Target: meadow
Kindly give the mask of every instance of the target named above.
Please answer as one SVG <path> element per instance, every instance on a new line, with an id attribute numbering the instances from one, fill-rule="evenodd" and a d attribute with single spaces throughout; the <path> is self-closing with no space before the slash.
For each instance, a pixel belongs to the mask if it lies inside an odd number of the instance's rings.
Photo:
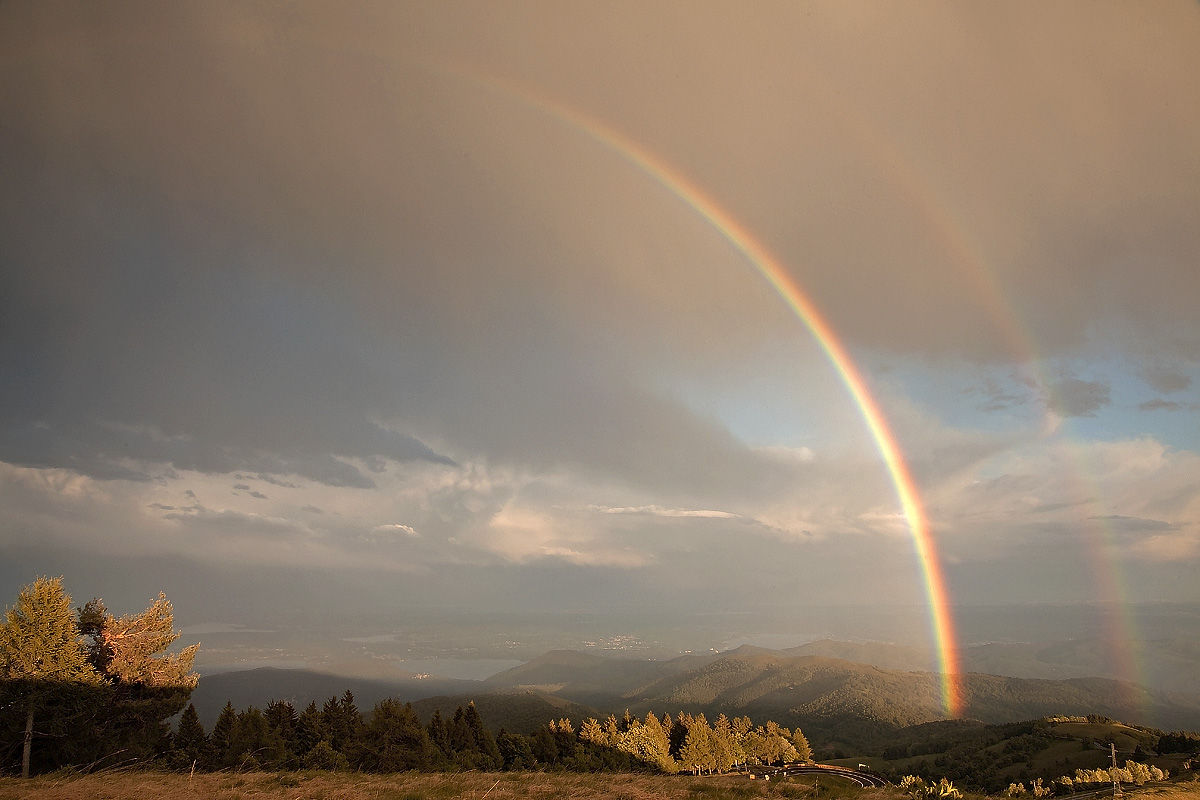
<path id="1" fill-rule="evenodd" d="M 862 789 L 823 777 L 818 788 L 809 776 L 769 782 L 734 775 L 705 777 L 638 774 L 507 773 L 403 773 L 388 775 L 310 771 L 295 773 L 213 773 L 192 775 L 149 771 L 108 771 L 89 774 L 59 772 L 26 780 L 8 777 L 0 778 L 0 800 L 146 800 L 189 800 L 202 797 L 217 800 L 472 800 L 549 800 L 553 798 L 623 800 L 746 800 L 750 798 L 845 798 L 849 800 L 900 800 L 905 797 L 898 788 Z M 1124 793 L 1142 800 L 1200 800 L 1200 781 L 1144 787 Z"/>

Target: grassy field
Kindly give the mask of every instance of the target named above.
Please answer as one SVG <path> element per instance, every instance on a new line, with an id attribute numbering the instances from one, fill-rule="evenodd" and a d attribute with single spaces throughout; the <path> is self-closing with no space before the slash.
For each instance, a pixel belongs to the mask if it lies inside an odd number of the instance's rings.
<path id="1" fill-rule="evenodd" d="M 192 776 L 165 773 L 121 772 L 72 776 L 46 776 L 24 781 L 17 778 L 0 778 L 0 800 L 190 800 L 195 797 L 222 800 L 455 800 L 545 800 L 567 798 L 574 800 L 742 800 L 753 798 L 813 798 L 813 778 L 762 781 L 740 776 L 693 777 L 632 774 L 512 773 L 407 773 L 385 776 L 350 773 L 295 773 L 199 774 Z M 864 790 L 849 786 L 834 786 L 830 779 L 822 778 L 818 797 L 872 800 L 901 800 L 898 790 Z"/>
<path id="2" fill-rule="evenodd" d="M 823 777 L 819 793 L 815 793 L 811 777 L 771 782 L 753 781 L 741 776 L 690 777 L 631 774 L 511 773 L 404 774 L 377 776 L 349 773 L 227 773 L 187 775 L 145 772 L 110 772 L 90 775 L 51 775 L 32 779 L 0 778 L 0 800 L 191 800 L 198 797 L 219 800 L 505 800 L 533 800 L 567 798 L 574 800 L 740 800 L 752 798 L 846 798 L 850 800 L 901 800 L 898 789 L 864 789 L 835 785 Z M 1143 788 L 1135 793 L 1138 800 L 1200 800 L 1200 782 Z"/>

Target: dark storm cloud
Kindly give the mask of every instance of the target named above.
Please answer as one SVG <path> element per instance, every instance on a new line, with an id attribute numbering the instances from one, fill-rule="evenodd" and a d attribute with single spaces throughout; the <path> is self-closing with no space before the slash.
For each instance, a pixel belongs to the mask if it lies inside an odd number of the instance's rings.
<path id="1" fill-rule="evenodd" d="M 628 314 L 601 337 L 595 336 L 596 290 L 612 293 L 605 270 L 568 272 L 503 225 L 528 211 L 495 202 L 505 194 L 446 148 L 492 146 L 437 138 L 443 116 L 460 112 L 425 93 L 430 76 L 401 64 L 311 47 L 302 36 L 280 52 L 244 45 L 238 16 L 200 14 L 190 32 L 171 25 L 172 14 L 163 11 L 121 19 L 55 19 L 53 35 L 73 42 L 68 51 L 25 45 L 22 79 L 0 82 L 10 114 L 0 165 L 11 178 L 0 191 L 12 234 L 0 246 L 5 262 L 19 266 L 0 283 L 7 313 L 0 371 L 24 377 L 0 397 L 0 460 L 75 469 L 95 477 L 152 478 L 155 464 L 212 473 L 243 471 L 275 476 L 297 475 L 331 486 L 371 488 L 386 461 L 454 463 L 417 438 L 432 435 L 456 450 L 547 469 L 565 465 L 691 492 L 761 492 L 791 478 L 679 403 L 633 384 L 628 341 L 647 325 Z M 681 310 L 679 285 L 720 295 L 722 283 L 687 281 L 660 289 Z M 31 426 L 41 426 L 43 444 L 21 450 L 13 439 Z M 731 327 L 706 334 L 714 343 L 738 333 Z M 116 462 L 147 463 L 142 472 Z"/>

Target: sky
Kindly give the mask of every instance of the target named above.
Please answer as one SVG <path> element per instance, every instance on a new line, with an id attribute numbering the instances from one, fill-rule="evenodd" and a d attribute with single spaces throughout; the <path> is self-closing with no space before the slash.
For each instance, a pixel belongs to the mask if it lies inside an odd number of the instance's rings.
<path id="1" fill-rule="evenodd" d="M 862 379 L 911 474 L 952 604 L 1200 602 L 1200 5 L 1184 2 L 1012 4 L 705 3 L 183 3 L 4 3 L 0 9 L 0 590 L 9 599 L 38 574 L 63 574 L 69 590 L 131 612 L 165 589 L 187 624 L 316 626 L 429 608 L 660 614 L 795 609 L 795 630 L 805 630 L 804 609 L 836 604 L 896 606 L 928 620 L 928 580 L 879 443 L 826 347 L 765 276 L 746 244 L 769 255 L 817 312 Z"/>

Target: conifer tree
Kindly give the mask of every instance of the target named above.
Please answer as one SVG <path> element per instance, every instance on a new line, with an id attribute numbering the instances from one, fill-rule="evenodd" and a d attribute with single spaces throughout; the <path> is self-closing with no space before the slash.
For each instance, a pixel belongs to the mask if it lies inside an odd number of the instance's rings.
<path id="1" fill-rule="evenodd" d="M 226 766 L 237 766 L 244 769 L 253 770 L 275 766 L 268 762 L 273 743 L 269 726 L 261 710 L 250 705 L 247 709 L 237 714 L 230 734 L 228 750 L 224 760 Z"/>
<path id="2" fill-rule="evenodd" d="M 334 696 L 325 701 L 321 712 L 323 729 L 327 735 L 327 739 L 330 745 L 335 751 L 340 752 L 349 736 L 349 729 L 347 721 L 341 711 L 341 706 L 338 697 Z"/>
<path id="3" fill-rule="evenodd" d="M 164 594 L 160 594 L 143 613 L 116 618 L 108 612 L 101 600 L 95 598 L 79 610 L 79 630 L 92 640 L 89 650 L 89 661 L 112 682 L 139 684 L 154 687 L 174 687 L 191 690 L 199 677 L 190 671 L 200 644 L 191 645 L 176 655 L 165 652 L 181 635 L 173 629 L 173 607 Z"/>
<path id="4" fill-rule="evenodd" d="M 497 738 L 497 745 L 503 760 L 503 769 L 511 771 L 532 770 L 537 766 L 529 738 L 520 734 L 507 733 L 502 727 Z"/>
<path id="5" fill-rule="evenodd" d="M 579 732 L 579 737 L 584 741 L 599 745 L 608 745 L 608 735 L 605 730 L 595 718 L 589 717 L 581 724 Z M 552 721 L 550 725 L 555 725 Z"/>
<path id="6" fill-rule="evenodd" d="M 197 766 L 204 767 L 206 760 L 206 753 L 208 746 L 208 740 L 194 705 L 190 703 L 179 718 L 177 730 L 173 738 L 170 762 L 173 768 L 185 770 Z"/>
<path id="7" fill-rule="evenodd" d="M 745 759 L 745 755 L 735 737 L 731 723 L 725 714 L 720 714 L 713 725 L 712 734 L 712 744 L 716 771 L 721 772 L 729 771 L 735 763 L 740 763 Z"/>
<path id="8" fill-rule="evenodd" d="M 375 705 L 367 725 L 358 766 L 369 771 L 380 772 L 392 772 L 430 769 L 436 762 L 435 749 L 410 704 L 401 705 L 399 701 L 388 698 Z"/>
<path id="9" fill-rule="evenodd" d="M 355 703 L 353 694 L 348 688 L 340 699 L 332 696 L 325 704 L 322 715 L 330 737 L 330 743 L 333 749 L 344 754 L 353 763 L 356 755 L 354 751 L 361 737 L 364 727 L 364 721 Z"/>
<path id="10" fill-rule="evenodd" d="M 807 739 L 798 726 L 793 732 L 791 738 L 791 742 L 796 752 L 796 759 L 805 762 L 812 762 L 812 749 Z"/>
<path id="11" fill-rule="evenodd" d="M 310 701 L 308 705 L 299 715 L 297 719 L 294 752 L 301 760 L 321 741 L 328 738 L 329 734 L 325 729 L 322 713 L 318 710 L 314 701 Z"/>
<path id="12" fill-rule="evenodd" d="M 275 768 L 293 768 L 298 765 L 297 756 L 297 734 L 298 718 L 294 707 L 289 701 L 269 701 L 264 713 L 270 734 L 271 743 L 269 752 L 265 755 L 263 762 Z"/>
<path id="13" fill-rule="evenodd" d="M 209 767 L 218 769 L 226 765 L 226 759 L 230 752 L 231 739 L 237 719 L 237 713 L 229 700 L 226 704 L 222 709 L 209 737 Z"/>
<path id="14" fill-rule="evenodd" d="M 652 712 L 648 712 L 643 728 L 646 745 L 645 760 L 655 763 L 665 772 L 673 773 L 678 770 L 678 765 L 670 754 L 670 743 L 669 732 Z M 670 714 L 664 714 L 664 720 L 670 726 Z"/>
<path id="15" fill-rule="evenodd" d="M 447 725 L 442 717 L 440 709 L 435 709 L 428 727 L 428 735 L 431 742 L 440 752 L 444 758 L 449 759 L 451 755 L 451 749 L 449 731 Z"/>
<path id="16" fill-rule="evenodd" d="M 694 770 L 701 774 L 713 771 L 716 766 L 716 760 L 713 745 L 712 731 L 702 713 L 690 718 L 684 742 L 679 754 L 679 762 L 683 770 Z"/>
<path id="17" fill-rule="evenodd" d="M 558 764 L 560 756 L 555 733 L 551 726 L 557 727 L 553 721 L 549 725 L 541 727 L 535 732 L 531 745 L 535 759 L 541 764 L 548 765 L 554 765 Z"/>
<path id="18" fill-rule="evenodd" d="M 494 739 L 484 726 L 482 718 L 472 700 L 464 711 L 464 721 L 469 731 L 470 749 L 478 754 L 475 758 L 476 766 L 482 769 L 500 769 L 503 763 L 501 755 Z"/>
<path id="19" fill-rule="evenodd" d="M 71 597 L 63 590 L 62 579 L 38 577 L 34 583 L 23 588 L 14 607 L 7 610 L 4 623 L 0 628 L 0 676 L 19 697 L 18 703 L 26 715 L 22 754 L 22 777 L 29 777 L 35 717 L 50 704 L 72 690 L 73 685 L 96 685 L 100 678 L 88 662 L 86 651 L 78 640 L 78 629 L 71 608 Z"/>

